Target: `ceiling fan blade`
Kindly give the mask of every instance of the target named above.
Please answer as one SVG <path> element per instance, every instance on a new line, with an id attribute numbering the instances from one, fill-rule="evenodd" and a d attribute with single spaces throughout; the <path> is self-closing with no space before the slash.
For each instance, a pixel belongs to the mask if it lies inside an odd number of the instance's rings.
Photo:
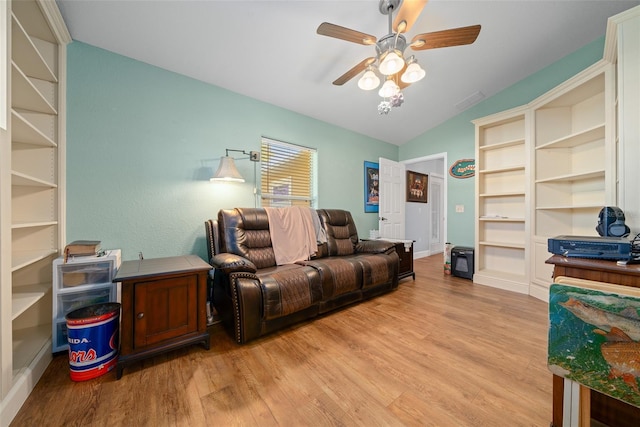
<path id="1" fill-rule="evenodd" d="M 423 50 L 463 45 L 472 44 L 476 39 L 481 29 L 481 25 L 470 26 L 434 32 L 419 34 L 414 37 L 410 45 L 413 50 Z"/>
<path id="2" fill-rule="evenodd" d="M 403 33 L 409 31 L 425 6 L 428 0 L 403 0 L 402 4 L 397 14 L 393 24 L 393 31 Z"/>
<path id="3" fill-rule="evenodd" d="M 335 38 L 347 41 L 364 45 L 374 45 L 376 42 L 376 37 L 344 27 L 329 23 L 323 22 L 317 29 L 317 34 Z"/>
<path id="4" fill-rule="evenodd" d="M 363 60 L 355 66 L 341 76 L 332 83 L 339 86 L 340 86 L 347 82 L 364 70 L 377 59 L 374 57 L 370 57 Z"/>

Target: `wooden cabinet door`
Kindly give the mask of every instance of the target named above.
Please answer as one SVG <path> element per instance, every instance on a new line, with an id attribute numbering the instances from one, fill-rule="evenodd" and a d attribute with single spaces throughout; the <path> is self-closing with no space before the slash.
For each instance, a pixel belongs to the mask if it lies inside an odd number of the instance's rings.
<path id="1" fill-rule="evenodd" d="M 147 282 L 139 282 L 135 284 L 134 309 L 134 348 L 138 349 L 193 332 L 197 331 L 198 321 L 197 317 L 198 313 L 197 306 L 197 275 L 186 276 L 155 280 Z"/>

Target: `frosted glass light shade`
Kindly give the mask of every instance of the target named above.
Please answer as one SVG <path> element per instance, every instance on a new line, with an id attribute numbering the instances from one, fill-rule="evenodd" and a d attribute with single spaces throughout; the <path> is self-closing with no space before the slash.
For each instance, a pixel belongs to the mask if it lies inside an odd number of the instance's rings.
<path id="1" fill-rule="evenodd" d="M 420 80 L 425 77 L 426 73 L 420 66 L 417 62 L 412 62 L 407 68 L 403 74 L 402 73 L 401 80 L 405 83 L 414 83 Z"/>
<path id="2" fill-rule="evenodd" d="M 393 80 L 386 80 L 382 87 L 381 88 L 378 93 L 381 97 L 386 98 L 388 98 L 398 93 L 399 92 L 399 88 Z"/>
<path id="3" fill-rule="evenodd" d="M 214 174 L 210 181 L 215 182 L 215 181 L 238 182 L 245 182 L 244 178 L 241 175 L 237 169 L 233 157 L 228 156 L 221 157 L 219 166 L 217 170 Z"/>
<path id="4" fill-rule="evenodd" d="M 379 70 L 382 74 L 387 75 L 392 75 L 398 72 L 403 68 L 404 64 L 404 59 L 395 52 L 397 51 L 391 51 L 386 55 L 382 61 L 379 66 Z"/>
<path id="5" fill-rule="evenodd" d="M 358 87 L 363 90 L 372 90 L 378 87 L 380 80 L 373 71 L 369 69 L 369 70 L 365 72 L 363 76 L 359 79 L 358 83 Z"/>

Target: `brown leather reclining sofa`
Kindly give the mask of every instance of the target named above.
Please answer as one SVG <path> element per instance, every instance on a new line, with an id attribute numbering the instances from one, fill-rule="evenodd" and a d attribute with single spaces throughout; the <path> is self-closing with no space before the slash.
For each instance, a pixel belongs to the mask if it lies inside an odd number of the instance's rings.
<path id="1" fill-rule="evenodd" d="M 237 208 L 219 211 L 217 220 L 207 220 L 205 224 L 210 264 L 214 267 L 213 282 L 213 297 L 214 305 L 226 326 L 233 331 L 236 341 L 241 344 L 293 324 L 336 309 L 398 288 L 398 269 L 399 259 L 393 243 L 378 240 L 360 241 L 350 212 L 344 210 L 326 209 L 317 210 L 321 225 L 326 232 L 327 242 L 318 245 L 318 253 L 308 261 L 300 261 L 294 264 L 276 265 L 269 229 L 269 219 L 264 208 Z"/>

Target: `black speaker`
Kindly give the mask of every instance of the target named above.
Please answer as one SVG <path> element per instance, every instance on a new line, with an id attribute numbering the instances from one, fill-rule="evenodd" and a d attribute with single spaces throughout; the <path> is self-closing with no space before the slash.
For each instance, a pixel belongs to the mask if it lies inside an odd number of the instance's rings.
<path id="1" fill-rule="evenodd" d="M 625 223 L 625 217 L 624 213 L 620 208 L 613 206 L 607 206 L 602 208 L 599 214 L 596 230 L 600 236 L 625 237 L 629 235 L 630 231 L 629 227 Z"/>
<path id="2" fill-rule="evenodd" d="M 451 269 L 452 275 L 472 280 L 474 272 L 474 248 L 459 246 L 455 246 L 451 252 Z"/>

